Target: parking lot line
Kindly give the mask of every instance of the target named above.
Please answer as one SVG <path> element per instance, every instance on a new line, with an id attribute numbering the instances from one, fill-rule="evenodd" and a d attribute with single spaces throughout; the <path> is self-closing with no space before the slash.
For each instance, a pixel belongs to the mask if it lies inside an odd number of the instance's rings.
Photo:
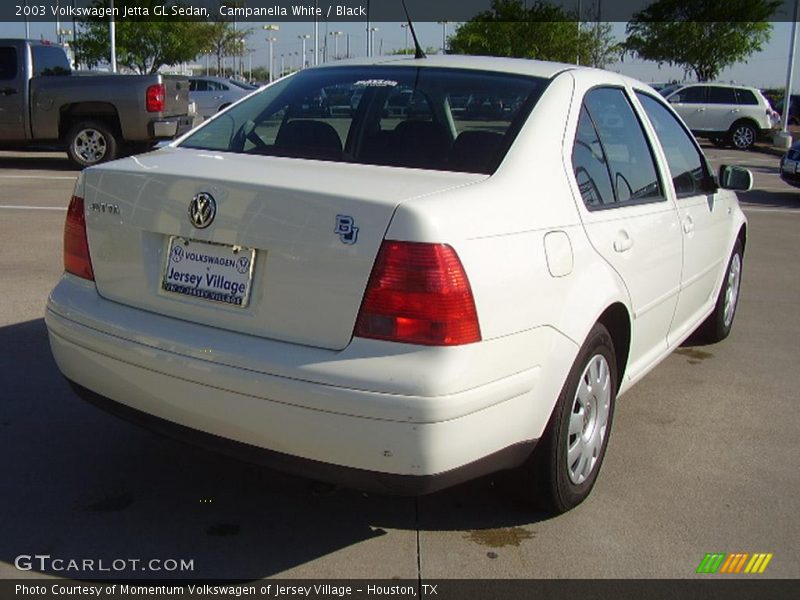
<path id="1" fill-rule="evenodd" d="M 38 175 L 0 175 L 0 179 L 38 179 L 61 180 L 73 180 L 77 179 L 77 175 L 73 176 L 60 176 Z"/>
<path id="2" fill-rule="evenodd" d="M 68 209 L 65 207 L 51 206 L 36 206 L 14 205 L 0 205 L 0 209 L 23 210 L 36 210 L 65 211 Z"/>

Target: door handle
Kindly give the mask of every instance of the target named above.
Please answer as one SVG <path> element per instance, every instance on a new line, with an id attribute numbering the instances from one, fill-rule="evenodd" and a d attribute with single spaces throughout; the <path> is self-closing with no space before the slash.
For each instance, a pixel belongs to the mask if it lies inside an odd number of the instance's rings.
<path id="1" fill-rule="evenodd" d="M 8 87 L 0 89 L 0 95 L 11 95 L 19 93 L 17 92 L 19 91 L 15 88 Z"/>
<path id="2" fill-rule="evenodd" d="M 631 249 L 633 245 L 633 241 L 626 230 L 621 230 L 618 234 L 616 239 L 614 240 L 613 245 L 614 250 L 619 253 L 625 252 Z"/>
<path id="3" fill-rule="evenodd" d="M 683 229 L 684 233 L 688 234 L 694 231 L 694 224 L 692 219 L 690 218 L 692 217 L 688 217 L 684 220 L 683 225 Z"/>

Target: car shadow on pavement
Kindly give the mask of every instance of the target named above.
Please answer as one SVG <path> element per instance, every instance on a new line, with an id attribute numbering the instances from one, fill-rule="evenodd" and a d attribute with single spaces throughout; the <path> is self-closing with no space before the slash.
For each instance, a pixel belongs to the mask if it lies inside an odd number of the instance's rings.
<path id="1" fill-rule="evenodd" d="M 192 560 L 192 572 L 141 571 L 143 564 L 127 562 L 121 570 L 73 572 L 34 564 L 32 570 L 75 579 L 183 579 L 250 580 L 292 571 L 302 577 L 416 577 L 416 533 L 420 530 L 511 531 L 542 518 L 511 498 L 493 478 L 482 479 L 420 499 L 372 495 L 294 477 L 238 461 L 161 437 L 111 416 L 78 399 L 61 376 L 51 356 L 43 318 L 0 328 L 0 379 L 3 383 L 0 406 L 0 446 L 6 459 L 0 490 L 0 510 L 4 516 L 0 547 L 0 573 L 4 578 L 15 577 L 15 559 L 21 555 L 49 555 L 54 558 L 103 560 L 107 569 L 116 559 Z M 302 565 L 321 558 L 321 568 L 305 573 Z M 393 552 L 405 560 L 386 560 Z"/>
<path id="2" fill-rule="evenodd" d="M 32 170 L 44 170 L 57 171 L 78 172 L 80 168 L 69 161 L 65 152 L 62 156 L 53 156 L 53 152 L 45 152 L 41 153 L 33 152 L 28 152 L 24 153 L 14 153 L 12 154 L 0 153 L 0 169 L 5 170 L 12 170 L 13 169 L 25 171 Z"/>
<path id="3" fill-rule="evenodd" d="M 785 209 L 791 209 L 800 211 L 800 189 L 795 191 L 790 189 L 786 191 L 777 191 L 755 190 L 738 195 L 740 204 L 745 210 L 749 207 L 778 208 Z"/>

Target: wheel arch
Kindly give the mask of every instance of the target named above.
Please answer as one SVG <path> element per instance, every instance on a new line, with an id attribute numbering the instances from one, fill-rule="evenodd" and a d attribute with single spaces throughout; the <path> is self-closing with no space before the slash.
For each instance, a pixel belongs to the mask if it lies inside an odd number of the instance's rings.
<path id="1" fill-rule="evenodd" d="M 746 124 L 752 126 L 757 136 L 760 129 L 759 125 L 753 118 L 749 117 L 742 117 L 738 119 L 730 126 L 729 131 L 732 134 L 736 127 L 742 124 Z"/>
<path id="2" fill-rule="evenodd" d="M 616 302 L 607 307 L 597 320 L 597 322 L 603 325 L 609 332 L 614 343 L 614 349 L 617 366 L 617 389 L 620 389 L 625 373 L 629 356 L 631 340 L 631 324 L 629 312 L 625 305 L 620 302 Z"/>
<path id="3" fill-rule="evenodd" d="M 59 129 L 59 139 L 63 140 L 74 125 L 85 120 L 90 120 L 102 122 L 110 128 L 117 136 L 121 136 L 121 123 L 118 111 L 113 104 L 102 102 L 82 102 L 79 103 L 62 106 L 60 110 Z"/>

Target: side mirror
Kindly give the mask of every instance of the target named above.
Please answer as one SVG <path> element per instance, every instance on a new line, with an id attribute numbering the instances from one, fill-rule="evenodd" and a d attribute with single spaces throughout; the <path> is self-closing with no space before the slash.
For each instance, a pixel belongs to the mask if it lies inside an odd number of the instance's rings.
<path id="1" fill-rule="evenodd" d="M 675 104 L 680 103 L 680 95 L 674 95 L 667 99 L 667 101 L 671 104 Z"/>
<path id="2" fill-rule="evenodd" d="M 721 165 L 719 171 L 719 180 L 721 188 L 739 191 L 748 191 L 752 189 L 753 183 L 752 173 L 748 169 L 733 165 Z"/>

